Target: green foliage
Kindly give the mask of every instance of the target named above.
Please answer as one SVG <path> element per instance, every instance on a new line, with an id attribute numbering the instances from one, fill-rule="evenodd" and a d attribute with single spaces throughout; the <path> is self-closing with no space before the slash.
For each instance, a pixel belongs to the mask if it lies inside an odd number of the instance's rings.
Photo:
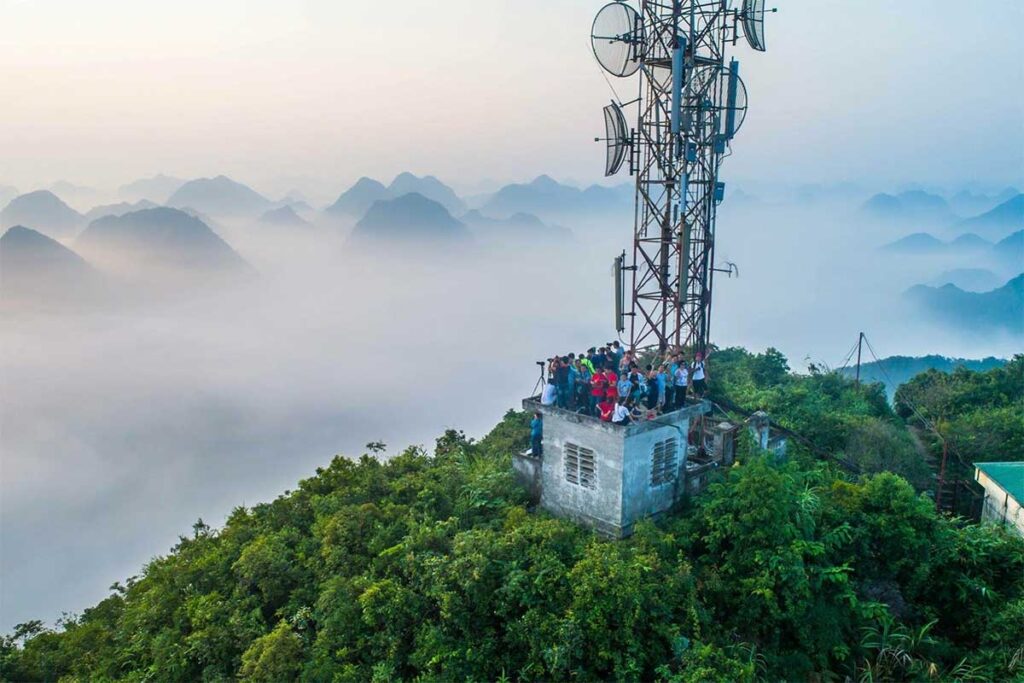
<path id="1" fill-rule="evenodd" d="M 887 403 L 883 385 L 877 384 L 856 386 L 852 380 L 834 372 L 826 372 L 812 364 L 808 375 L 787 374 L 788 363 L 781 353 L 771 347 L 764 354 L 752 354 L 741 348 L 729 348 L 714 352 L 709 358 L 709 379 L 712 399 L 725 400 L 747 411 L 764 410 L 782 425 L 802 436 L 820 452 L 841 453 L 854 427 L 863 423 L 864 417 L 891 421 L 895 416 Z"/>
<path id="2" fill-rule="evenodd" d="M 959 368 L 948 374 L 933 370 L 919 374 L 895 392 L 895 406 L 898 414 L 920 429 L 936 459 L 941 456 L 942 442 L 931 430 L 936 429 L 947 441 L 954 477 L 970 478 L 974 462 L 1024 460 L 1024 355 L 1018 354 L 1006 365 L 982 372 Z"/>
<path id="3" fill-rule="evenodd" d="M 916 445 L 914 439 L 905 427 L 890 420 L 883 420 L 876 418 L 866 417 L 849 422 L 849 435 L 843 451 L 845 458 L 856 465 L 864 472 L 873 473 L 890 472 L 898 474 L 907 480 L 919 491 L 928 489 L 932 482 L 932 471 Z"/>
<path id="4" fill-rule="evenodd" d="M 1024 617 L 1024 541 L 996 528 L 936 516 L 932 502 L 890 469 L 915 479 L 915 450 L 877 386 L 859 387 L 831 372 L 791 375 L 782 354 L 726 349 L 713 354 L 710 375 L 716 395 L 749 409 L 762 408 L 822 449 L 857 461 L 867 473 L 853 478 L 824 462 L 802 457 L 778 464 L 743 439 L 738 462 L 691 504 L 657 523 L 643 522 L 628 541 L 608 542 L 576 525 L 527 508 L 527 498 L 511 473 L 511 454 L 528 446 L 528 415 L 511 412 L 479 443 L 452 429 L 438 439 L 432 454 L 412 447 L 392 458 L 338 458 L 271 503 L 236 509 L 219 531 L 203 523 L 99 604 L 49 630 L 37 621 L 21 625 L 0 641 L 0 671 L 4 680 L 194 681 L 591 680 L 666 681 L 1008 679 L 1024 675 L 1019 625 Z"/>
<path id="5" fill-rule="evenodd" d="M 898 356 L 885 357 L 879 361 L 863 362 L 860 375 L 863 382 L 884 382 L 890 399 L 899 386 L 907 382 L 917 375 L 932 369 L 947 373 L 952 372 L 958 368 L 963 367 L 973 371 L 985 371 L 1005 365 L 1007 361 L 990 356 L 977 360 L 930 355 L 918 357 Z M 849 377 L 855 376 L 855 367 L 847 366 L 840 372 Z"/>
<path id="6" fill-rule="evenodd" d="M 294 680 L 300 672 L 303 664 L 303 644 L 299 636 L 293 632 L 287 621 L 281 621 L 271 632 L 256 639 L 243 654 L 239 680 L 249 683 L 276 683 L 282 681 Z"/>

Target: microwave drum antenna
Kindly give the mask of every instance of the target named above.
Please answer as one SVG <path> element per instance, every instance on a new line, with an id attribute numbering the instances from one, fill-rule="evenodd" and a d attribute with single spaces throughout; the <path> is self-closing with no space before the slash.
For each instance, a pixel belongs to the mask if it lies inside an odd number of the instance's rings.
<path id="1" fill-rule="evenodd" d="M 592 26 L 591 39 L 594 55 L 600 65 L 608 72 L 617 77 L 628 77 L 637 72 L 641 64 L 644 38 L 643 31 L 643 22 L 638 12 L 629 5 L 619 2 L 613 2 L 606 5 L 597 13 Z"/>
<path id="2" fill-rule="evenodd" d="M 613 176 L 619 171 L 626 157 L 630 144 L 626 121 L 625 117 L 619 105 L 613 102 L 603 108 L 606 134 L 606 159 L 605 176 Z"/>
<path id="3" fill-rule="evenodd" d="M 744 122 L 748 106 L 746 87 L 738 73 L 738 63 L 734 60 L 729 67 L 724 67 L 721 73 L 722 91 L 726 94 L 725 103 L 725 138 L 731 140 Z"/>
<path id="4" fill-rule="evenodd" d="M 758 51 L 765 51 L 764 20 L 764 0 L 744 0 L 741 16 L 744 30 L 744 35 L 751 48 Z"/>

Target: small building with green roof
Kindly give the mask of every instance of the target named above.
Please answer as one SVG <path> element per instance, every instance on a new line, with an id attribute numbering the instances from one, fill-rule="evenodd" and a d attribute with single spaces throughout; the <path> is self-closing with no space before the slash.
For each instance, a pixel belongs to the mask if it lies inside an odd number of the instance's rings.
<path id="1" fill-rule="evenodd" d="M 1024 536 L 1024 512 L 1021 505 L 1024 500 L 1024 462 L 984 462 L 975 464 L 975 479 L 985 490 L 981 516 L 982 521 L 990 521 L 1002 523 Z"/>

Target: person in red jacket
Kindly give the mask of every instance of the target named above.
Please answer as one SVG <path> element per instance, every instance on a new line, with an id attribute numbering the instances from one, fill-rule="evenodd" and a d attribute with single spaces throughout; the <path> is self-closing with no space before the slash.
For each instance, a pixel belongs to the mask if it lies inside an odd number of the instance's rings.
<path id="1" fill-rule="evenodd" d="M 618 376 L 610 369 L 605 372 L 607 382 L 606 397 L 614 404 L 618 397 L 618 392 L 617 388 Z"/>
<path id="2" fill-rule="evenodd" d="M 606 397 L 602 402 L 598 404 L 598 409 L 600 421 L 611 422 L 615 410 L 616 404 L 614 400 Z"/>
<path id="3" fill-rule="evenodd" d="M 598 412 L 597 406 L 606 396 L 608 384 L 608 379 L 604 370 L 598 369 L 591 379 L 590 414 L 597 416 Z"/>

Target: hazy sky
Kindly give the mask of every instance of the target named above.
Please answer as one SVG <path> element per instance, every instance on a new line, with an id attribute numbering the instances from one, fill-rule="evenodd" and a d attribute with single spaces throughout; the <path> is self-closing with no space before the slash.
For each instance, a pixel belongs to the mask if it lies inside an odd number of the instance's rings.
<path id="1" fill-rule="evenodd" d="M 272 192 L 307 177 L 339 188 L 360 175 L 390 176 L 403 169 L 433 174 L 465 187 L 485 178 L 522 179 L 544 172 L 581 181 L 599 180 L 603 153 L 591 140 L 601 127 L 600 109 L 610 93 L 590 52 L 587 33 L 601 0 L 478 0 L 359 2 L 328 0 L 175 0 L 0 0 L 0 182 L 27 188 L 61 179 L 94 186 L 114 185 L 159 171 L 187 177 L 225 173 Z M 851 180 L 876 186 L 911 181 L 949 185 L 971 180 L 987 184 L 1021 183 L 1024 163 L 1024 40 L 1024 1 L 991 0 L 979 5 L 950 0 L 778 0 L 779 13 L 768 16 L 767 54 L 737 47 L 753 106 L 727 169 L 732 178 L 771 178 L 801 182 Z M 636 81 L 615 81 L 624 98 L 632 97 Z"/>

